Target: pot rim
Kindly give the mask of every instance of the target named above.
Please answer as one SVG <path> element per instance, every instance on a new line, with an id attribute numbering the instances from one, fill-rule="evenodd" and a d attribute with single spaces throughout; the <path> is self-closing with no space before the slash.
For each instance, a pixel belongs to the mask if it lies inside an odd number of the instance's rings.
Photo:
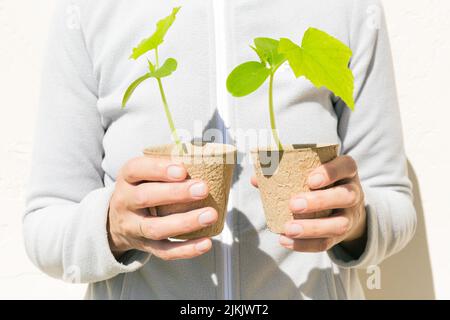
<path id="1" fill-rule="evenodd" d="M 284 145 L 284 148 L 282 152 L 287 153 L 294 153 L 305 152 L 313 150 L 319 150 L 329 148 L 339 148 L 340 145 L 335 143 L 330 143 L 332 144 L 297 144 L 291 145 L 293 144 Z M 261 147 L 253 148 L 251 151 L 252 154 L 255 154 L 263 152 L 279 152 L 279 149 L 275 147 L 271 146 L 267 147 Z"/>
<path id="2" fill-rule="evenodd" d="M 207 158 L 209 157 L 214 158 L 228 156 L 237 156 L 237 148 L 234 146 L 229 144 L 211 143 L 207 142 L 202 145 L 189 143 L 184 143 L 186 146 L 195 148 L 193 150 L 201 150 L 201 152 L 192 153 L 180 155 L 175 150 L 177 144 L 168 144 L 158 145 L 151 147 L 145 148 L 143 152 L 144 155 L 163 156 L 190 157 L 188 158 Z M 205 150 L 206 145 L 210 147 L 210 149 Z"/>

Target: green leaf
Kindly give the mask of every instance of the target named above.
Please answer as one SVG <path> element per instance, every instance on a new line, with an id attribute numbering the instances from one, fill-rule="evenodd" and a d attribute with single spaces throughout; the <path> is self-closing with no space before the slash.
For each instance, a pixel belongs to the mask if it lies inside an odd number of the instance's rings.
<path id="1" fill-rule="evenodd" d="M 324 32 L 314 28 L 310 28 L 306 32 L 303 38 L 301 47 L 290 40 L 285 38 L 280 40 L 279 48 L 279 52 L 285 55 L 289 62 L 291 68 L 297 78 L 303 76 L 310 80 L 317 88 L 325 87 L 343 100 L 351 110 L 354 110 L 355 104 L 353 95 L 354 93 L 354 77 L 352 72 L 349 67 L 349 63 L 352 56 L 352 52 L 350 48 L 337 39 Z"/>
<path id="2" fill-rule="evenodd" d="M 238 97 L 242 97 L 250 94 L 257 90 L 260 86 L 264 83 L 271 73 L 270 69 L 266 68 L 265 64 L 259 62 L 251 61 L 240 65 L 233 70 L 229 76 L 227 80 L 227 89 L 233 96 Z"/>
<path id="3" fill-rule="evenodd" d="M 150 72 L 152 73 L 156 71 L 156 66 L 148 59 L 147 59 L 149 67 Z"/>
<path id="4" fill-rule="evenodd" d="M 258 56 L 261 62 L 262 63 L 266 65 L 268 65 L 269 64 L 265 56 L 254 46 L 250 45 L 250 47 Z"/>
<path id="5" fill-rule="evenodd" d="M 256 38 L 254 41 L 255 46 L 254 49 L 258 54 L 259 58 L 263 57 L 262 62 L 267 61 L 272 67 L 276 67 L 283 63 L 286 59 L 285 56 L 278 51 L 279 41 L 274 39 L 268 38 Z"/>
<path id="6" fill-rule="evenodd" d="M 178 64 L 176 60 L 172 58 L 168 58 L 160 68 L 151 72 L 150 73 L 150 77 L 155 78 L 162 78 L 170 76 L 172 73 L 176 71 Z"/>
<path id="7" fill-rule="evenodd" d="M 177 68 L 178 62 L 174 59 L 169 57 L 165 62 L 160 68 L 156 70 L 154 65 L 148 60 L 150 70 L 155 70 L 152 72 L 148 73 L 134 81 L 128 88 L 124 95 L 122 103 L 122 108 L 125 108 L 127 103 L 136 89 L 141 83 L 150 78 L 163 78 L 171 75 Z"/>
<path id="8" fill-rule="evenodd" d="M 134 81 L 128 88 L 124 95 L 122 103 L 122 108 L 125 108 L 127 103 L 138 86 L 143 82 L 151 77 L 149 73 L 148 73 Z"/>
<path id="9" fill-rule="evenodd" d="M 157 48 L 157 47 L 163 43 L 166 34 L 174 22 L 177 14 L 182 7 L 177 7 L 173 9 L 171 14 L 157 23 L 157 27 L 155 33 L 151 36 L 141 41 L 141 42 L 137 47 L 133 49 L 133 54 L 129 57 L 136 60 L 141 56 L 146 53 Z"/>

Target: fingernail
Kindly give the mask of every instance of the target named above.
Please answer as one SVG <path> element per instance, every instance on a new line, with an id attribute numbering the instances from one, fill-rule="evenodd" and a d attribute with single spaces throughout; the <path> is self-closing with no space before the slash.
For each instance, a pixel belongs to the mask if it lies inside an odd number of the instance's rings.
<path id="1" fill-rule="evenodd" d="M 312 187 L 314 188 L 322 186 L 325 180 L 323 175 L 321 174 L 313 174 L 308 180 L 308 184 Z"/>
<path id="2" fill-rule="evenodd" d="M 207 195 L 208 191 L 208 189 L 205 183 L 196 183 L 190 187 L 190 193 L 192 197 L 197 198 L 201 198 Z"/>
<path id="3" fill-rule="evenodd" d="M 167 172 L 169 178 L 176 180 L 183 179 L 185 176 L 185 169 L 177 165 L 172 165 L 168 167 Z"/>
<path id="4" fill-rule="evenodd" d="M 209 250 L 211 245 L 210 242 L 211 241 L 206 240 L 204 241 L 203 241 L 197 244 L 196 245 L 195 247 L 197 251 L 202 252 L 208 251 Z"/>
<path id="5" fill-rule="evenodd" d="M 286 231 L 287 234 L 290 235 L 294 236 L 298 236 L 302 234 L 304 229 L 303 228 L 301 225 L 297 224 L 291 224 L 287 226 Z"/>
<path id="6" fill-rule="evenodd" d="M 292 206 L 295 211 L 303 211 L 303 210 L 307 209 L 308 204 L 306 200 L 307 199 L 299 198 L 298 199 L 294 199 L 292 202 Z"/>
<path id="7" fill-rule="evenodd" d="M 294 240 L 286 237 L 285 236 L 281 236 L 280 239 L 280 244 L 284 246 L 292 246 L 294 244 Z"/>
<path id="8" fill-rule="evenodd" d="M 216 220 L 216 215 L 215 213 L 210 211 L 206 211 L 206 212 L 200 214 L 198 218 L 199 224 L 203 226 L 208 226 L 213 224 Z"/>

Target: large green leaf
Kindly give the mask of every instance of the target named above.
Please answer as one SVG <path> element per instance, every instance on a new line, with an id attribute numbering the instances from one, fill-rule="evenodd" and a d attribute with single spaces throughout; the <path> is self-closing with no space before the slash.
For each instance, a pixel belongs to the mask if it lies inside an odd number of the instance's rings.
<path id="1" fill-rule="evenodd" d="M 173 9 L 171 14 L 157 23 L 157 27 L 155 33 L 151 36 L 143 40 L 137 47 L 133 49 L 133 52 L 130 58 L 137 59 L 144 54 L 150 51 L 155 49 L 163 43 L 166 34 L 174 22 L 177 14 L 182 7 L 177 7 Z"/>
<path id="2" fill-rule="evenodd" d="M 125 108 L 127 103 L 138 86 L 143 82 L 151 77 L 150 73 L 148 73 L 134 81 L 128 88 L 124 95 L 122 102 L 122 108 Z"/>
<path id="3" fill-rule="evenodd" d="M 233 96 L 238 97 L 242 97 L 250 94 L 257 90 L 266 80 L 269 76 L 271 72 L 265 65 L 264 63 L 252 61 L 240 65 L 233 70 L 229 76 L 227 80 L 227 89 Z"/>
<path id="4" fill-rule="evenodd" d="M 261 58 L 262 62 L 267 62 L 270 66 L 275 67 L 281 64 L 286 60 L 285 56 L 278 51 L 279 41 L 274 39 L 268 38 L 256 38 L 254 41 L 255 47 L 253 48 L 257 53 L 260 58 Z"/>
<path id="5" fill-rule="evenodd" d="M 172 58 L 168 58 L 164 63 L 159 69 L 152 71 L 152 69 L 150 66 L 150 77 L 155 78 L 162 78 L 170 76 L 172 73 L 176 71 L 178 64 L 176 60 Z"/>
<path id="6" fill-rule="evenodd" d="M 285 55 L 296 77 L 304 76 L 308 79 L 318 88 L 325 87 L 343 100 L 352 111 L 355 105 L 353 94 L 354 94 L 354 77 L 352 72 L 349 67 L 349 63 L 352 56 L 352 52 L 350 48 L 340 41 L 324 32 L 314 28 L 310 28 L 306 32 L 303 39 L 301 47 L 288 39 L 284 38 L 280 40 L 279 49 L 280 53 Z"/>

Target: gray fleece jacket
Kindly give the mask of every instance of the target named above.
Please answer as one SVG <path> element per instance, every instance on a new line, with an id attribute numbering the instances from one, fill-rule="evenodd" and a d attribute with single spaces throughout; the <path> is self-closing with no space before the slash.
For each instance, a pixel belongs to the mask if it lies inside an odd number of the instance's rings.
<path id="1" fill-rule="evenodd" d="M 25 244 L 31 260 L 46 274 L 67 280 L 89 283 L 87 299 L 351 299 L 364 298 L 356 269 L 375 265 L 403 248 L 413 236 L 416 220 L 407 173 L 390 47 L 380 0 L 191 0 L 187 1 L 109 0 L 59 0 L 51 32 L 44 73 L 31 177 L 24 220 Z M 267 230 L 258 191 L 248 183 L 254 169 L 246 156 L 254 144 L 248 136 L 268 129 L 267 87 L 245 98 L 233 99 L 224 92 L 224 77 L 236 64 L 256 58 L 248 46 L 255 36 L 288 37 L 300 42 L 303 32 L 310 26 L 327 31 L 350 46 L 354 53 L 351 64 L 356 80 L 356 111 L 352 112 L 326 89 L 317 90 L 307 80 L 296 80 L 288 70 L 277 73 L 275 88 L 276 112 L 283 143 L 339 143 L 342 152 L 356 159 L 365 194 L 368 219 L 368 239 L 365 251 L 360 257 L 352 257 L 338 245 L 327 253 L 307 254 L 288 251 L 279 245 L 277 236 Z M 239 147 L 241 163 L 235 175 L 225 236 L 215 238 L 211 252 L 197 259 L 167 262 L 138 251 L 129 252 L 118 262 L 109 249 L 106 225 L 108 208 L 117 173 L 128 159 L 141 155 L 144 147 L 172 142 L 156 84 L 150 81 L 136 91 L 126 110 L 120 109 L 123 93 L 131 81 L 144 73 L 148 64 L 144 59 L 135 62 L 128 59 L 134 45 L 153 32 L 156 21 L 170 12 L 172 7 L 179 4 L 184 5 L 159 54 L 163 57 L 174 56 L 179 62 L 179 70 L 164 83 L 178 129 L 198 138 L 206 128 L 216 128 Z"/>

